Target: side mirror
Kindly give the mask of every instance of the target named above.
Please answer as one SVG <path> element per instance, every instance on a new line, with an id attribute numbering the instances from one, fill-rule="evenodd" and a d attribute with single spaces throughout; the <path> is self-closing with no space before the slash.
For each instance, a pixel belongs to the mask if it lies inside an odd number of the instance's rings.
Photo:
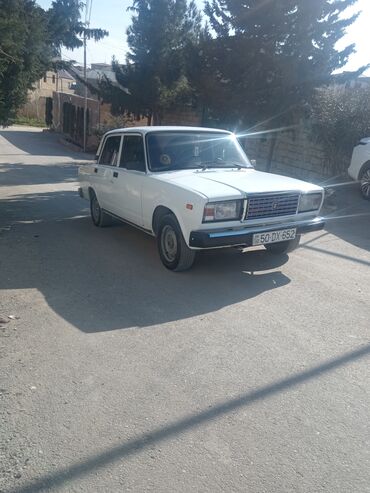
<path id="1" fill-rule="evenodd" d="M 98 161 L 99 157 L 99 156 L 97 153 L 95 156 L 95 161 Z"/>
<path id="2" fill-rule="evenodd" d="M 257 160 L 255 159 L 250 159 L 250 163 L 251 163 L 253 167 L 255 167 L 257 163 Z"/>

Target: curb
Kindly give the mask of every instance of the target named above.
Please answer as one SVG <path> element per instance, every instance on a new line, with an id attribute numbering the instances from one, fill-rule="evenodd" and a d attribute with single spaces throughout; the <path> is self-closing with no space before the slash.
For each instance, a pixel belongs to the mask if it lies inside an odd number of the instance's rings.
<path id="1" fill-rule="evenodd" d="M 60 138 L 59 139 L 59 143 L 60 143 L 66 147 L 67 147 L 75 152 L 83 153 L 83 150 L 78 146 L 68 141 L 62 137 Z"/>

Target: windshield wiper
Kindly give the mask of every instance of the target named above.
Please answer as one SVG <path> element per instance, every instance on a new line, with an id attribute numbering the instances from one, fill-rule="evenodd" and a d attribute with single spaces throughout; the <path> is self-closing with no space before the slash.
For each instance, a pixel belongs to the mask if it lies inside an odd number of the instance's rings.
<path id="1" fill-rule="evenodd" d="M 246 167 L 236 162 L 232 161 L 225 161 L 220 158 L 215 159 L 217 160 L 207 161 L 203 161 L 202 164 L 202 170 L 204 171 L 210 168 L 235 168 L 242 169 Z M 217 161 L 220 164 L 216 164 Z"/>

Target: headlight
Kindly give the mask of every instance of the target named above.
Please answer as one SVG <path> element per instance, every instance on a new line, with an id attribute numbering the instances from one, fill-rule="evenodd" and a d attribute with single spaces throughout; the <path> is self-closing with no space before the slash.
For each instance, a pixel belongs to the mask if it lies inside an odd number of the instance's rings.
<path id="1" fill-rule="evenodd" d="M 321 205 L 322 201 L 322 193 L 309 193 L 307 194 L 302 194 L 300 198 L 300 200 L 298 212 L 306 212 L 315 211 L 319 209 Z"/>
<path id="2" fill-rule="evenodd" d="M 240 200 L 229 201 L 209 203 L 205 206 L 203 218 L 203 222 L 224 221 L 237 220 L 241 218 L 242 208 L 242 201 Z"/>

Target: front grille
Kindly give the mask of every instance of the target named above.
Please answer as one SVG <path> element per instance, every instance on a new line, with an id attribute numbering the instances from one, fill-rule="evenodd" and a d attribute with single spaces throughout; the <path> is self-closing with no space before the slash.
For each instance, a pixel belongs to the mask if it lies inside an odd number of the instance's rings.
<path id="1" fill-rule="evenodd" d="M 295 193 L 289 194 L 277 194 L 253 196 L 249 198 L 247 211 L 246 215 L 246 219 L 254 219 L 275 217 L 296 214 L 298 206 L 299 194 Z"/>

